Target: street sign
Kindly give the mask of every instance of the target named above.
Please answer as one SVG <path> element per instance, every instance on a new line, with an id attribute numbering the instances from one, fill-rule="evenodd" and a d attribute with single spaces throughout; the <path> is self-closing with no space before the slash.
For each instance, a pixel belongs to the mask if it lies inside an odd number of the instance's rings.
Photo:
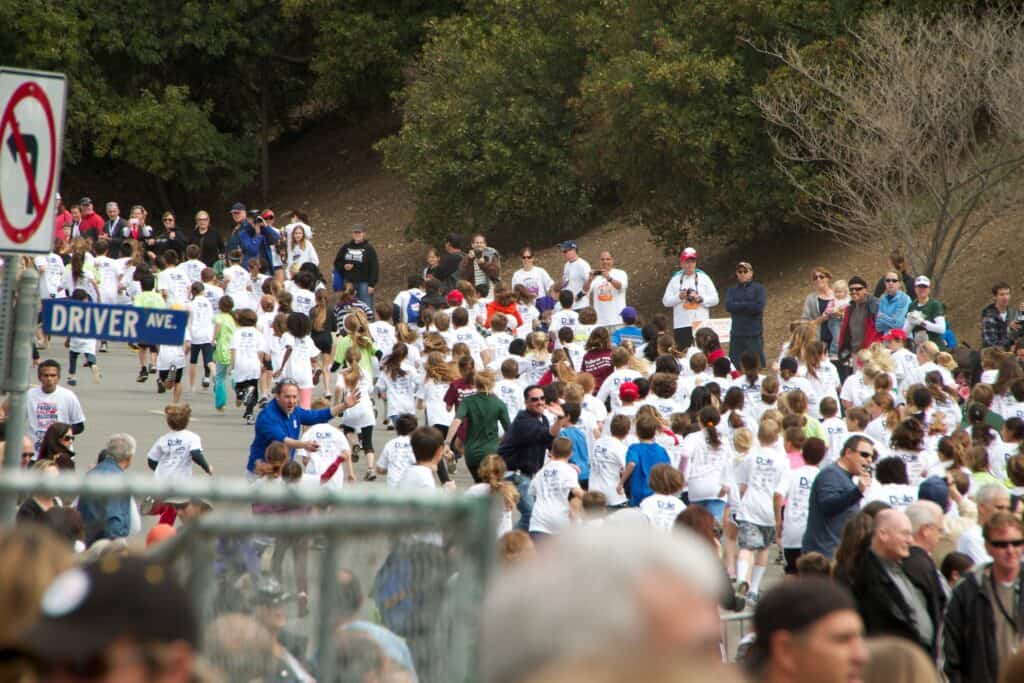
<path id="1" fill-rule="evenodd" d="M 0 253 L 47 253 L 51 248 L 54 232 L 56 194 L 58 189 L 65 116 L 66 79 L 63 74 L 0 67 Z"/>
<path id="2" fill-rule="evenodd" d="M 166 309 L 144 308 L 122 305 L 97 304 L 71 299 L 48 299 L 43 301 L 42 316 L 42 329 L 49 335 L 100 339 L 109 341 L 158 345 L 182 345 L 185 337 L 189 314 L 185 311 Z"/>

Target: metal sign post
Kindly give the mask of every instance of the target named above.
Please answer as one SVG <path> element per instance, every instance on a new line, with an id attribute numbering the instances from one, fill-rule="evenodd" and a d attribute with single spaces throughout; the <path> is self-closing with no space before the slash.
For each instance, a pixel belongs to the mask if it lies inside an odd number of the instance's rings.
<path id="1" fill-rule="evenodd" d="M 4 387 L 9 396 L 8 415 L 6 426 L 4 457 L 4 470 L 19 468 L 26 425 L 26 395 L 31 377 L 32 359 L 32 340 L 35 334 L 38 294 L 38 273 L 27 267 L 18 278 L 17 300 L 15 311 L 14 340 L 23 340 L 13 345 L 10 356 L 11 363 Z M 15 499 L 0 499 L 0 521 L 11 521 L 15 513 Z M 7 256 L 7 267 L 17 272 L 17 257 Z"/>

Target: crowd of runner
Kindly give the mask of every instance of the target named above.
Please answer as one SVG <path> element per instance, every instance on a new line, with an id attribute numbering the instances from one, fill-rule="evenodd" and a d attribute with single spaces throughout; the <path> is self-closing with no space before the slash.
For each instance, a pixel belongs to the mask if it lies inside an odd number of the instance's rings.
<path id="1" fill-rule="evenodd" d="M 586 262 L 576 241 L 562 242 L 563 272 L 550 275 L 524 246 L 512 274 L 483 236 L 450 235 L 391 301 L 376 296 L 380 259 L 360 224 L 330 262 L 320 260 L 308 219 L 296 210 L 279 229 L 274 212 L 232 205 L 233 227 L 223 236 L 201 210 L 188 230 L 168 211 L 154 230 L 140 205 L 124 220 L 116 203 L 107 203 L 103 218 L 85 197 L 69 211 L 60 206 L 53 252 L 21 263 L 40 272 L 40 297 L 189 311 L 188 329 L 182 346 L 138 346 L 138 381 L 167 396 L 167 433 L 146 447 L 146 462 L 160 480 L 214 474 L 198 432 L 190 429 L 191 406 L 202 400 L 254 427 L 244 474 L 255 486 L 305 482 L 339 489 L 361 479 L 400 489 L 440 489 L 438 495 L 492 495 L 498 510 L 499 576 L 489 589 L 479 638 L 484 681 L 581 680 L 593 665 L 651 667 L 650 680 L 662 680 L 656 657 L 683 656 L 701 665 L 735 656 L 753 680 L 790 681 L 968 681 L 1022 680 L 1024 619 L 1020 564 L 1024 540 L 1024 307 L 1013 309 L 1009 284 L 996 281 L 980 318 L 981 350 L 960 343 L 928 277 L 912 274 L 898 253 L 873 288 L 864 274 L 837 280 L 826 267 L 813 268 L 806 300 L 772 303 L 795 316 L 781 349 L 765 349 L 763 321 L 768 295 L 745 261 L 722 293 L 688 246 L 665 289 L 660 310 L 640 311 L 630 305 L 629 276 L 606 250 Z M 50 525 L 67 547 L 30 547 L 17 528 L 0 541 L 0 568 L 20 552 L 39 566 L 28 585 L 2 580 L 41 599 L 0 641 L 30 652 L 55 676 L 111 651 L 139 623 L 128 614 L 103 620 L 111 631 L 80 652 L 53 648 L 53 633 L 85 634 L 109 601 L 124 602 L 112 575 L 155 614 L 124 646 L 163 651 L 147 667 L 190 667 L 198 631 L 181 612 L 189 601 L 156 596 L 146 561 L 125 554 L 126 540 L 149 526 L 148 543 L 160 542 L 210 508 L 202 501 L 79 500 L 74 508 L 34 495 L 19 505 L 18 525 Z M 129 434 L 112 435 L 97 464 L 76 459 L 74 440 L 87 424 L 75 392 L 80 364 L 101 382 L 131 381 L 100 373 L 106 344 L 92 339 L 50 340 L 38 332 L 38 385 L 28 392 L 23 466 L 43 471 L 88 470 L 90 476 L 116 476 L 128 468 L 138 446 Z M 310 611 L 306 542 L 296 541 L 263 560 L 254 614 L 225 614 L 204 637 L 227 648 L 234 632 L 273 644 L 266 669 L 243 679 L 316 680 L 308 651 L 291 651 L 279 634 L 286 595 L 301 618 Z M 359 649 L 376 651 L 377 669 L 351 681 L 438 680 L 430 669 L 435 640 L 357 620 L 364 598 L 355 576 L 339 576 L 349 600 L 337 632 L 363 629 Z M 735 653 L 723 650 L 720 611 L 753 612 L 753 633 Z M 710 312 L 718 306 L 729 316 L 727 352 Z M 293 550 L 295 576 L 284 577 L 281 557 Z M 774 563 L 783 564 L 784 581 L 765 580 Z M 71 548 L 87 560 L 69 573 Z M 473 483 L 456 492 L 460 467 Z M 426 533 L 418 542 L 443 546 L 444 540 Z M 390 431 L 386 444 L 375 443 L 374 431 Z M 256 514 L 295 513 L 269 507 Z"/>

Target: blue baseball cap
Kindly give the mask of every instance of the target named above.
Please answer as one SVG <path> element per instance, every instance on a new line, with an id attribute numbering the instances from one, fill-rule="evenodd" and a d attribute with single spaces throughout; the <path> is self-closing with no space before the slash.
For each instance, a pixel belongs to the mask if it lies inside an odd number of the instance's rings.
<path id="1" fill-rule="evenodd" d="M 637 311 L 634 307 L 628 306 L 621 310 L 620 316 L 624 322 L 631 323 L 635 322 L 638 316 Z"/>
<path id="2" fill-rule="evenodd" d="M 568 240 L 561 243 L 560 247 L 561 251 L 576 250 L 578 251 L 578 245 L 576 241 Z"/>
<path id="3" fill-rule="evenodd" d="M 232 212 L 240 211 L 244 212 L 246 211 L 246 207 L 243 203 L 237 202 L 233 204 L 230 210 Z"/>

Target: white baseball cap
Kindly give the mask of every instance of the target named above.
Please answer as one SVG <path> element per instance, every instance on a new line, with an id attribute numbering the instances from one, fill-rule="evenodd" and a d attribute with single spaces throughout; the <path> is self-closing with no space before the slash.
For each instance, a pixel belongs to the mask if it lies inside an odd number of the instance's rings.
<path id="1" fill-rule="evenodd" d="M 930 287 L 931 285 L 930 279 L 926 276 L 921 275 L 916 278 L 914 283 L 915 287 L 922 286 L 926 287 Z"/>

